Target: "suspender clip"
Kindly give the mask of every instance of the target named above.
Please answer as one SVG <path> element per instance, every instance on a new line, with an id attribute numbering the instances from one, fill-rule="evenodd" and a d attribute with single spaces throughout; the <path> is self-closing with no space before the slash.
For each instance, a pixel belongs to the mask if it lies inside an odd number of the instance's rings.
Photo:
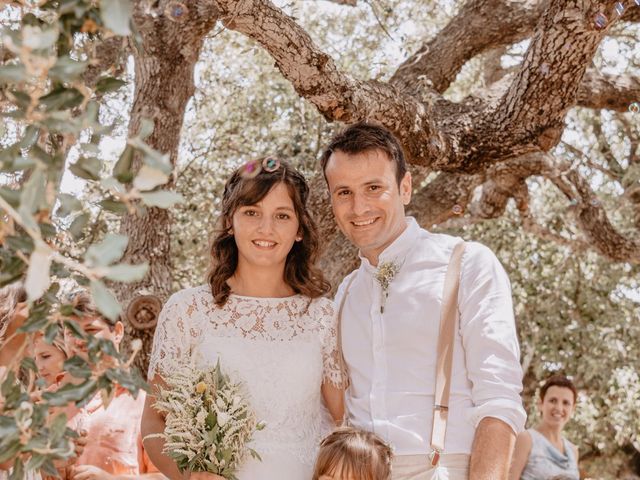
<path id="1" fill-rule="evenodd" d="M 432 467 L 436 467 L 438 465 L 440 458 L 440 452 L 439 450 L 434 448 L 430 453 L 429 456 L 430 462 Z"/>

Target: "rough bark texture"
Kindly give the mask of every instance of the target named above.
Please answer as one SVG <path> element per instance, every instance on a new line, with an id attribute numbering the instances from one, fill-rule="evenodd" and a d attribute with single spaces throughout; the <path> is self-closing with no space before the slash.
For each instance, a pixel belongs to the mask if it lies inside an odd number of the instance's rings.
<path id="1" fill-rule="evenodd" d="M 154 118 L 157 127 L 149 142 L 175 160 L 184 107 L 193 91 L 192 72 L 204 36 L 218 17 L 229 28 L 252 38 L 271 55 L 283 76 L 289 80 L 299 95 L 309 100 L 328 120 L 349 123 L 365 119 L 378 121 L 396 134 L 405 147 L 410 163 L 423 172 L 440 172 L 415 196 L 408 211 L 425 227 L 457 219 L 466 212 L 476 219 L 494 218 L 503 214 L 509 199 L 514 198 L 526 229 L 580 249 L 592 248 L 616 261 L 640 262 L 640 241 L 617 232 L 583 177 L 568 161 L 549 157 L 548 152 L 559 143 L 567 111 L 576 105 L 622 111 L 639 95 L 638 79 L 605 77 L 588 69 L 601 41 L 618 22 L 640 22 L 640 8 L 629 8 L 620 19 L 614 11 L 615 0 L 466 0 L 452 19 L 434 38 L 426 39 L 418 51 L 399 67 L 388 83 L 356 78 L 338 69 L 332 58 L 317 47 L 297 22 L 267 0 L 210 0 L 206 2 L 185 2 L 188 14 L 177 22 L 168 19 L 166 12 L 178 3 L 138 6 L 135 20 L 141 31 L 143 51 L 136 51 L 136 98 L 129 130 L 134 134 L 142 117 Z M 145 216 L 126 218 L 122 229 L 132 237 L 126 259 L 150 261 L 152 268 L 147 280 L 122 292 L 124 298 L 143 288 L 164 297 L 170 288 L 168 215 L 150 209 Z M 530 212 L 526 179 L 531 176 L 546 176 L 572 203 L 572 211 L 584 236 L 580 239 L 565 239 L 537 224 Z M 322 267 L 334 284 L 356 265 L 354 250 L 335 229 L 321 173 L 314 178 L 312 203 L 327 245 Z M 457 104 L 442 97 L 467 61 L 481 54 L 487 54 L 486 86 Z M 526 38 L 532 39 L 521 66 L 502 72 L 498 56 L 507 47 Z M 640 190 L 631 184 L 624 194 L 633 202 L 640 228 Z M 605 24 L 597 24 L 598 15 L 604 15 Z"/>
<path id="2" fill-rule="evenodd" d="M 216 10 L 210 3 L 193 1 L 182 4 L 175 2 L 158 2 L 155 9 L 149 11 L 148 4 L 141 2 L 136 5 L 134 19 L 142 41 L 132 47 L 135 64 L 135 86 L 134 101 L 130 117 L 129 136 L 136 136 L 143 118 L 153 120 L 154 131 L 145 141 L 156 150 L 168 154 L 173 165 L 176 161 L 185 108 L 194 91 L 193 71 L 206 35 L 217 21 Z M 141 282 L 117 285 L 117 294 L 123 305 L 127 305 L 132 298 L 139 294 L 153 294 L 165 301 L 171 291 L 171 266 L 170 243 L 171 216 L 169 211 L 156 208 L 147 208 L 134 215 L 125 215 L 121 223 L 121 232 L 129 237 L 129 242 L 123 261 L 134 263 L 148 262 L 150 268 L 148 274 Z M 142 338 L 144 346 L 140 356 L 135 363 L 146 372 L 153 329 L 140 331 L 126 324 L 126 338 Z M 138 158 L 136 168 L 140 167 Z"/>
<path id="3" fill-rule="evenodd" d="M 516 2 L 507 0 L 468 0 L 451 22 L 399 67 L 388 83 L 359 80 L 339 71 L 333 62 L 294 21 L 268 2 L 257 0 L 249 1 L 217 0 L 224 25 L 253 38 L 271 54 L 280 70 L 300 95 L 310 100 L 327 119 L 348 123 L 364 119 L 376 120 L 391 129 L 402 141 L 411 163 L 442 172 L 415 196 L 409 211 L 425 226 L 441 223 L 468 211 L 476 218 L 495 218 L 503 213 L 509 198 L 515 198 L 525 227 L 545 237 L 584 248 L 587 243 L 602 254 L 619 261 L 639 262 L 640 242 L 617 233 L 585 181 L 575 170 L 569 175 L 556 174 L 558 161 L 544 155 L 559 143 L 568 109 L 576 105 L 624 111 L 639 92 L 636 79 L 608 78 L 587 70 L 601 41 L 617 21 L 638 21 L 638 14 L 631 7 L 620 20 L 614 12 L 615 1 L 549 0 Z M 577 222 L 584 232 L 584 239 L 576 241 L 560 238 L 536 224 L 529 212 L 526 178 L 532 175 L 547 175 L 574 203 Z M 502 48 L 526 38 L 532 38 L 522 65 L 512 71 L 486 77 L 494 80 L 485 90 L 475 92 L 457 105 L 444 99 L 440 95 L 453 82 L 463 65 L 478 54 Z M 355 265 L 353 252 L 332 224 L 322 192 L 313 201 L 331 257 L 326 257 L 322 265 L 334 284 Z M 469 203 L 475 188 L 482 188 L 479 202 Z M 597 14 L 605 15 L 606 25 L 596 25 Z M 633 191 L 628 195 L 634 199 L 640 194 Z M 319 178 L 313 184 L 325 188 Z"/>

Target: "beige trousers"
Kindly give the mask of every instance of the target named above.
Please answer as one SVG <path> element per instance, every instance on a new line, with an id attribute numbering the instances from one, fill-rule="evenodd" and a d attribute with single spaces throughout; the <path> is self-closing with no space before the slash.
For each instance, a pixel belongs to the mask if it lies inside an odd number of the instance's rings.
<path id="1" fill-rule="evenodd" d="M 428 455 L 405 455 L 395 457 L 392 466 L 392 480 L 429 480 L 433 479 L 444 480 L 468 480 L 468 473 L 470 456 L 466 454 L 443 454 L 440 459 L 438 470 L 438 475 L 436 475 L 436 469 L 431 466 Z"/>

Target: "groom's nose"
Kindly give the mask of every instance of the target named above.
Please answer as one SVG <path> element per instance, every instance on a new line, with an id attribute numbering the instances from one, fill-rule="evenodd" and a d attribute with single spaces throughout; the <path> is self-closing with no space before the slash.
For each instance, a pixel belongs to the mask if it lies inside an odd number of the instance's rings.
<path id="1" fill-rule="evenodd" d="M 352 202 L 352 213 L 356 216 L 362 215 L 368 211 L 368 201 L 365 195 L 361 193 L 354 193 L 352 197 L 353 201 Z"/>

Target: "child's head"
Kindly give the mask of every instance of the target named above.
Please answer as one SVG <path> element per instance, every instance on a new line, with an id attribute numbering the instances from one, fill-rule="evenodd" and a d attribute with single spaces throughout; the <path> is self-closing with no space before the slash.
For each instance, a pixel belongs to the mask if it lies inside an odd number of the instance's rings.
<path id="1" fill-rule="evenodd" d="M 322 441 L 313 476 L 313 480 L 391 480 L 391 468 L 392 452 L 389 446 L 373 433 L 349 427 L 344 427 L 334 431 Z"/>
<path id="2" fill-rule="evenodd" d="M 89 293 L 83 290 L 81 290 L 69 296 L 67 302 L 73 305 L 74 311 L 78 313 L 72 317 L 86 334 L 111 341 L 118 350 L 125 329 L 120 321 L 112 322 L 99 313 Z M 86 359 L 87 355 L 87 346 L 85 341 L 76 337 L 67 329 L 65 329 L 64 336 L 64 341 L 68 352 L 70 356 L 77 355 Z"/>

